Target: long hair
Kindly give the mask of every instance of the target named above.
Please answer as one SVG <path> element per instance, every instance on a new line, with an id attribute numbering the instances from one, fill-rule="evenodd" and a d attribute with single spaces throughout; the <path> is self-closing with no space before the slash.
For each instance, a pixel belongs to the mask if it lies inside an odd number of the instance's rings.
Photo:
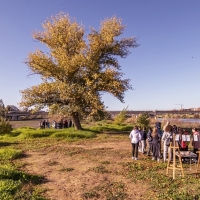
<path id="1" fill-rule="evenodd" d="M 169 121 L 163 128 L 164 132 L 171 132 L 172 128 L 172 127 L 169 123 Z"/>
<path id="2" fill-rule="evenodd" d="M 152 137 L 155 137 L 158 133 L 158 128 L 156 127 L 153 128 Z"/>

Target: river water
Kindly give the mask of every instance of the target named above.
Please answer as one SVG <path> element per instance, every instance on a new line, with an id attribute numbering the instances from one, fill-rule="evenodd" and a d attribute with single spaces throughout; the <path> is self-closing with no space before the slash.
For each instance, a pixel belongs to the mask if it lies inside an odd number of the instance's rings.
<path id="1" fill-rule="evenodd" d="M 172 121 L 179 121 L 187 123 L 200 123 L 200 118 L 196 118 L 198 119 L 194 118 L 190 119 L 180 118 L 177 119 L 173 118 L 166 119 L 164 118 L 157 118 L 157 121 L 163 122 L 161 121 L 166 120 L 164 121 L 168 120 L 169 122 Z"/>

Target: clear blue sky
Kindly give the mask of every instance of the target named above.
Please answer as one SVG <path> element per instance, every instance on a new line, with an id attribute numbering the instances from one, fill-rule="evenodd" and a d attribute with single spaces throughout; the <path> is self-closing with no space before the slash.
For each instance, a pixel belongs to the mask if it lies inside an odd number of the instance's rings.
<path id="1" fill-rule="evenodd" d="M 5 105 L 18 105 L 21 99 L 20 91 L 37 84 L 40 83 L 40 76 L 27 76 L 29 72 L 27 66 L 23 63 L 29 52 L 34 52 L 36 48 L 43 49 L 46 47 L 32 39 L 31 33 L 35 30 L 42 30 L 41 24 L 49 17 L 62 11 L 76 18 L 77 22 L 82 22 L 88 31 L 89 25 L 98 29 L 101 20 L 114 16 L 121 18 L 127 27 L 122 37 L 129 37 L 134 36 L 138 37 L 139 47 L 131 50 L 131 54 L 125 59 L 119 61 L 125 74 L 123 78 L 130 78 L 134 90 L 125 92 L 125 104 L 122 103 L 110 95 L 104 95 L 103 99 L 109 110 L 121 110 L 126 107 L 133 110 L 178 109 L 182 106 L 174 104 L 183 104 L 183 108 L 200 107 L 200 4 L 200 0 L 0 0 L 0 99 L 3 99 Z"/>

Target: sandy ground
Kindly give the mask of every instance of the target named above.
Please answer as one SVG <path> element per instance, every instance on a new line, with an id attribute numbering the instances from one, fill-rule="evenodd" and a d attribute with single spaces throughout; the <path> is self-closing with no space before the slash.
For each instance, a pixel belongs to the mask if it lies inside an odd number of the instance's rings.
<path id="1" fill-rule="evenodd" d="M 144 196 L 147 186 L 135 184 L 135 183 L 121 174 L 122 168 L 122 163 L 131 162 L 139 162 L 131 160 L 131 145 L 129 140 L 126 141 L 97 143 L 85 142 L 81 144 L 66 144 L 64 143 L 34 151 L 29 151 L 25 152 L 25 157 L 21 158 L 21 162 L 23 163 L 23 170 L 29 173 L 43 175 L 46 180 L 40 187 L 47 189 L 44 196 L 51 200 L 70 200 L 93 199 L 109 199 L 108 194 L 113 192 L 107 190 L 120 190 L 120 191 L 112 191 L 118 196 L 122 195 L 121 197 L 110 198 L 111 200 L 126 199 L 145 199 Z M 121 190 L 120 186 L 114 187 L 114 183 L 122 183 L 126 186 Z M 142 154 L 140 160 L 142 160 L 144 156 Z M 123 193 L 126 193 L 126 197 L 123 197 Z"/>

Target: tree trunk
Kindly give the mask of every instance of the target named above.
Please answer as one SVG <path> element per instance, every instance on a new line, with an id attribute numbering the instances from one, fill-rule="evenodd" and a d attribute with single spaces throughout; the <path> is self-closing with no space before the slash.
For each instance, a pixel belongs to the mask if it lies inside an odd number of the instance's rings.
<path id="1" fill-rule="evenodd" d="M 82 130 L 82 128 L 79 118 L 78 113 L 73 113 L 72 116 L 72 120 L 76 130 Z"/>

